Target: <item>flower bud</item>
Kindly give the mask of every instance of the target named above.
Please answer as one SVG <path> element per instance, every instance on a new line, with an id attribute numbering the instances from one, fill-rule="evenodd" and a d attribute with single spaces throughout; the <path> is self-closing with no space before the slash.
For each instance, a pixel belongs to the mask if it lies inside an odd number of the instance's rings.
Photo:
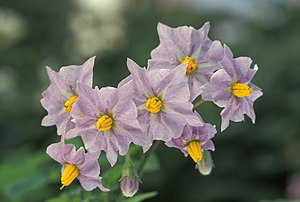
<path id="1" fill-rule="evenodd" d="M 122 192 L 125 197 L 131 197 L 138 191 L 139 187 L 139 178 L 136 170 L 134 166 L 131 161 L 129 152 L 128 154 L 127 152 L 125 159 L 125 163 L 122 172 L 122 176 L 120 180 L 120 187 Z"/>
<path id="2" fill-rule="evenodd" d="M 202 160 L 200 160 L 197 162 L 196 167 L 201 174 L 205 176 L 210 174 L 212 170 L 213 166 L 213 161 L 211 155 L 209 151 L 205 151 L 204 149 L 203 154 Z"/>
<path id="3" fill-rule="evenodd" d="M 126 176 L 122 177 L 120 184 L 120 187 L 122 192 L 125 197 L 131 197 L 138 191 L 139 185 L 139 179 L 137 175 L 132 179 L 130 178 L 132 177 Z"/>

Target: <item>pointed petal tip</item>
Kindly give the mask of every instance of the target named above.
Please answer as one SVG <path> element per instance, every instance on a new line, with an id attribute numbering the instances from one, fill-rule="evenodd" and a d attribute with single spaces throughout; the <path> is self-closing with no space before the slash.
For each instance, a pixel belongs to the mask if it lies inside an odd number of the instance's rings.
<path id="1" fill-rule="evenodd" d="M 157 28 L 170 28 L 170 27 L 163 23 L 159 22 L 158 21 Z"/>
<path id="2" fill-rule="evenodd" d="M 231 50 L 228 45 L 224 43 L 223 47 L 224 45 L 224 50 L 232 52 L 231 51 Z"/>
<path id="3" fill-rule="evenodd" d="M 91 57 L 84 62 L 81 66 L 86 67 L 90 67 L 88 68 L 93 69 L 95 62 L 95 60 L 96 56 L 93 56 Z"/>
<path id="4" fill-rule="evenodd" d="M 101 191 L 105 192 L 109 192 L 111 190 L 101 185 L 98 186 L 98 187 Z"/>
<path id="5" fill-rule="evenodd" d="M 47 72 L 50 78 L 50 74 L 53 74 L 58 73 L 51 68 L 52 67 L 46 66 L 45 67 Z"/>
<path id="6" fill-rule="evenodd" d="M 202 27 L 205 27 L 210 28 L 210 22 L 208 21 L 204 23 Z"/>
<path id="7" fill-rule="evenodd" d="M 127 58 L 126 62 L 127 60 L 127 65 L 133 63 L 135 63 L 131 58 L 127 57 Z"/>
<path id="8" fill-rule="evenodd" d="M 48 118 L 49 120 L 49 115 L 47 115 L 42 119 L 41 124 L 41 126 L 45 126 L 46 127 L 54 125 L 50 123 L 49 122 Z"/>

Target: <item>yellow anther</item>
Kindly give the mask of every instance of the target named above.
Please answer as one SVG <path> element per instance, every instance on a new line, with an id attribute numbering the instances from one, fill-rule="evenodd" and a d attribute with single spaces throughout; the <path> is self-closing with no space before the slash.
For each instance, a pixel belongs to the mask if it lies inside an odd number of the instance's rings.
<path id="1" fill-rule="evenodd" d="M 64 111 L 69 113 L 71 111 L 72 107 L 72 106 L 76 101 L 78 98 L 78 96 L 76 95 L 74 96 L 73 96 L 68 100 L 65 102 L 64 107 Z"/>
<path id="2" fill-rule="evenodd" d="M 163 104 L 162 101 L 161 101 L 156 97 L 151 97 L 153 98 L 149 98 L 147 101 L 145 105 L 145 109 L 152 113 L 156 113 L 160 111 Z"/>
<path id="3" fill-rule="evenodd" d="M 97 129 L 100 131 L 106 131 L 111 129 L 112 127 L 113 121 L 112 117 L 111 119 L 108 115 L 104 115 L 102 116 L 98 119 L 98 120 L 96 124 Z"/>
<path id="4" fill-rule="evenodd" d="M 192 141 L 188 143 L 187 148 L 188 153 L 190 156 L 196 163 L 200 161 L 201 159 L 202 161 L 202 150 L 201 145 L 199 141 Z"/>
<path id="5" fill-rule="evenodd" d="M 181 61 L 181 64 L 186 63 L 188 63 L 186 70 L 186 74 L 190 74 L 194 72 L 196 70 L 197 66 L 197 64 L 196 59 L 192 59 L 191 57 L 186 56 L 184 60 Z"/>
<path id="6" fill-rule="evenodd" d="M 237 97 L 244 97 L 248 96 L 252 94 L 252 87 L 251 89 L 248 85 L 241 83 L 235 83 L 231 86 L 231 90 L 230 88 L 232 94 Z"/>
<path id="7" fill-rule="evenodd" d="M 79 168 L 71 164 L 66 164 L 66 165 L 61 177 L 61 183 L 62 185 L 60 189 L 62 189 L 67 186 L 69 186 L 78 175 L 79 173 Z"/>

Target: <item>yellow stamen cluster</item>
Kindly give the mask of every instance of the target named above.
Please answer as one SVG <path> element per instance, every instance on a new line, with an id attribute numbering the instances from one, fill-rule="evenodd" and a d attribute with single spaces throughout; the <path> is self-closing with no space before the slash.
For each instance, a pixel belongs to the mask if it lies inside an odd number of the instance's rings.
<path id="1" fill-rule="evenodd" d="M 66 164 L 66 166 L 63 172 L 61 177 L 61 181 L 62 187 L 59 189 L 62 189 L 67 186 L 69 186 L 78 175 L 79 173 L 79 168 L 71 164 Z"/>
<path id="2" fill-rule="evenodd" d="M 64 107 L 64 111 L 68 113 L 71 111 L 72 107 L 72 106 L 76 101 L 78 98 L 78 96 L 76 95 L 74 96 L 73 96 L 68 100 L 65 102 Z"/>
<path id="3" fill-rule="evenodd" d="M 202 150 L 200 142 L 195 140 L 196 141 L 192 141 L 188 143 L 187 148 L 188 153 L 190 156 L 196 163 L 200 161 L 201 159 L 202 161 Z"/>
<path id="4" fill-rule="evenodd" d="M 186 70 L 186 74 L 190 74 L 194 72 L 196 70 L 197 66 L 197 64 L 196 59 L 192 59 L 191 57 L 187 56 L 186 56 L 184 60 L 181 61 L 181 64 L 186 63 L 188 63 Z"/>
<path id="5" fill-rule="evenodd" d="M 244 97 L 248 96 L 252 94 L 252 87 L 251 89 L 248 85 L 241 83 L 235 83 L 231 86 L 231 90 L 230 88 L 232 94 L 237 97 Z"/>
<path id="6" fill-rule="evenodd" d="M 108 115 L 104 115 L 102 116 L 101 116 L 98 120 L 96 124 L 96 128 L 100 131 L 106 131 L 111 129 L 112 127 L 113 121 L 112 117 L 111 119 Z"/>
<path id="7" fill-rule="evenodd" d="M 160 111 L 163 104 L 161 100 L 156 97 L 151 97 L 153 98 L 149 98 L 146 103 L 145 105 L 145 109 L 152 113 L 156 113 Z"/>

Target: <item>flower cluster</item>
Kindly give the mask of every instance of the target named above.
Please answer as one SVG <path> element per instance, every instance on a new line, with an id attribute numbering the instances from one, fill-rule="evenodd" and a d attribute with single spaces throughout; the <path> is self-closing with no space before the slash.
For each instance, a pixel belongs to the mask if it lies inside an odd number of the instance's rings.
<path id="1" fill-rule="evenodd" d="M 163 24 L 159 23 L 157 27 L 160 43 L 151 53 L 147 68 L 140 67 L 131 59 L 127 59 L 127 65 L 130 75 L 120 82 L 117 88 L 113 87 L 92 87 L 93 69 L 95 57 L 90 58 L 82 65 L 77 66 L 73 65 L 63 67 L 57 72 L 46 66 L 51 85 L 43 92 L 41 102 L 43 107 L 48 111 L 48 115 L 43 118 L 42 126 L 57 126 L 57 134 L 61 136 L 61 142 L 50 145 L 47 149 L 48 155 L 63 166 L 61 179 L 62 187 L 70 185 L 73 180 L 77 178 L 84 189 L 88 191 L 98 188 L 103 191 L 109 191 L 102 185 L 98 160 L 100 154 L 103 150 L 111 166 L 115 166 L 119 153 L 122 157 L 127 153 L 131 143 L 142 147 L 145 153 L 152 145 L 154 140 L 163 141 L 169 147 L 179 148 L 185 156 L 189 155 L 196 164 L 200 172 L 205 175 L 211 173 L 212 161 L 210 152 L 215 149 L 212 139 L 217 132 L 215 126 L 205 122 L 195 109 L 197 105 L 192 103 L 201 96 L 200 102 L 211 101 L 220 107 L 224 108 L 221 113 L 222 122 L 221 131 L 227 128 L 230 120 L 236 122 L 244 120 L 244 114 L 250 117 L 254 124 L 255 118 L 253 102 L 262 95 L 261 89 L 250 82 L 258 68 L 250 68 L 252 60 L 247 57 L 234 58 L 230 49 L 216 40 L 212 41 L 208 36 L 210 26 L 207 22 L 198 30 L 186 26 L 171 28 Z M 137 191 L 139 182 L 138 174 L 128 160 L 125 164 L 121 181 L 121 188 L 124 196 L 131 196 Z M 85 146 L 77 150 L 73 144 L 65 144 L 65 140 L 80 136 Z"/>

